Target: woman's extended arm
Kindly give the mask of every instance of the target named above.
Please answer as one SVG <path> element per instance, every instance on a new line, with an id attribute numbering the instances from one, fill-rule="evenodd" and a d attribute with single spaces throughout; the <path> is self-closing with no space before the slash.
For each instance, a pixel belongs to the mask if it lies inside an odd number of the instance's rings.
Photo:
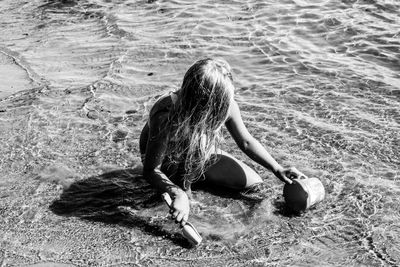
<path id="1" fill-rule="evenodd" d="M 152 116 L 149 126 L 149 136 L 146 148 L 143 170 L 143 174 L 145 178 L 150 184 L 161 192 L 167 192 L 172 197 L 173 201 L 171 207 L 171 212 L 174 219 L 178 222 L 184 225 L 188 219 L 189 213 L 189 201 L 186 193 L 181 188 L 176 185 L 160 170 L 167 146 L 167 138 L 168 134 L 166 124 L 168 117 L 168 113 L 159 113 Z"/>
<path id="2" fill-rule="evenodd" d="M 228 118 L 225 124 L 228 130 L 235 141 L 241 150 L 248 156 L 253 160 L 271 171 L 281 180 L 286 183 L 292 183 L 291 179 L 302 175 L 298 170 L 293 167 L 285 169 L 271 156 L 261 143 L 257 140 L 250 134 L 245 126 L 241 117 L 239 108 L 237 103 L 233 99 L 230 106 L 230 113 Z"/>

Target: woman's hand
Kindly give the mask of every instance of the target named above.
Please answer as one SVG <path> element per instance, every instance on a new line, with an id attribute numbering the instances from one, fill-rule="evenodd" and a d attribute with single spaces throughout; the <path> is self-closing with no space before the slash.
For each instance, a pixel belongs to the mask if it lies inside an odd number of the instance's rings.
<path id="1" fill-rule="evenodd" d="M 188 219 L 190 208 L 190 203 L 187 195 L 184 191 L 180 190 L 173 195 L 173 199 L 172 203 L 170 207 L 170 213 L 172 214 L 172 218 L 175 219 L 176 223 L 180 223 L 182 227 L 183 226 L 185 225 Z"/>
<path id="2" fill-rule="evenodd" d="M 291 180 L 300 178 L 302 176 L 306 177 L 304 174 L 299 171 L 294 167 L 290 167 L 288 168 L 282 168 L 278 169 L 275 173 L 276 177 L 280 179 L 282 181 L 287 184 L 291 184 L 294 182 Z"/>

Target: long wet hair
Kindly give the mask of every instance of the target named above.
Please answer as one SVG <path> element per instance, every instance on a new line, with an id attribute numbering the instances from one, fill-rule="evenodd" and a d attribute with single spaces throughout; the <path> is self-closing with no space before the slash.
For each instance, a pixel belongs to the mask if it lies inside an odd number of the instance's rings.
<path id="1" fill-rule="evenodd" d="M 202 178 L 205 171 L 217 158 L 212 156 L 216 153 L 221 140 L 221 135 L 220 130 L 228 115 L 229 106 L 233 95 L 234 89 L 230 65 L 224 60 L 207 58 L 194 63 L 185 74 L 178 99 L 169 114 L 170 128 L 170 132 L 167 153 L 170 162 L 184 167 L 183 182 L 186 189 L 194 182 Z"/>

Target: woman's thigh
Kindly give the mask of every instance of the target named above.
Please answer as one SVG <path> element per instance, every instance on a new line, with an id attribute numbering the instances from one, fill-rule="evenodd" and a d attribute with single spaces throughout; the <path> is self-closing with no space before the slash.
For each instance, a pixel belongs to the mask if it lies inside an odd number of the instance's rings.
<path id="1" fill-rule="evenodd" d="M 204 175 L 205 175 L 205 180 L 201 182 L 210 185 L 214 185 L 226 187 L 234 189 L 245 189 L 256 183 L 262 182 L 261 178 L 254 170 L 244 163 L 225 151 L 219 150 L 216 155 L 218 158 L 216 162 L 208 168 Z M 173 182 L 182 187 L 183 183 L 182 179 L 184 174 L 184 170 L 183 166 L 180 166 L 163 162 L 162 166 L 162 170 Z M 143 161 L 145 153 L 148 136 L 148 125 L 146 124 L 140 136 L 140 148 L 142 159 Z"/>
<path id="2" fill-rule="evenodd" d="M 262 182 L 261 177 L 251 168 L 247 165 L 241 161 L 237 159 L 230 154 L 224 151 L 220 151 L 217 155 L 218 159 L 213 165 L 209 167 L 205 173 L 205 180 L 204 182 L 208 184 L 226 187 L 234 189 L 242 189 L 247 188 L 256 183 Z"/>

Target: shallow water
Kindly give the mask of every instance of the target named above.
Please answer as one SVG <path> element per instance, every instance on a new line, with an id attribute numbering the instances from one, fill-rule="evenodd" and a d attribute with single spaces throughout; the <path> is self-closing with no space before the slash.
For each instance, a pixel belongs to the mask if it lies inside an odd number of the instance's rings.
<path id="1" fill-rule="evenodd" d="M 137 140 L 150 106 L 159 94 L 178 88 L 188 66 L 201 57 L 224 57 L 233 66 L 237 100 L 248 128 L 282 165 L 294 165 L 308 175 L 319 177 L 326 187 L 327 197 L 324 202 L 301 216 L 287 216 L 282 206 L 282 185 L 270 174 L 244 157 L 228 137 L 224 148 L 256 168 L 270 185 L 270 196 L 261 203 L 254 205 L 240 199 L 219 197 L 203 192 L 195 192 L 191 218 L 206 240 L 198 252 L 180 252 L 186 263 L 196 255 L 200 264 L 233 262 L 237 264 L 324 266 L 371 265 L 400 265 L 400 210 L 398 205 L 400 190 L 400 5 L 397 1 L 331 1 L 327 0 L 257 1 L 123 1 L 94 0 L 90 1 L 19 1 L 3 0 L 0 5 L 0 76 L 4 82 L 0 89 L 1 138 L 3 143 L 1 167 L 4 178 L 0 179 L 2 190 L 8 190 L 1 199 L 5 216 L 15 223 L 6 234 L 2 232 L 2 254 L 27 247 L 11 242 L 17 232 L 45 218 L 46 210 L 38 204 L 27 207 L 30 194 L 40 194 L 32 202 L 49 204 L 73 183 L 97 176 L 112 170 L 130 168 L 139 162 Z M 174 248 L 169 248 L 171 240 L 155 242 L 149 232 L 135 241 L 121 241 L 121 245 L 140 247 L 148 252 L 134 257 L 138 262 L 178 264 Z M 138 222 L 150 218 L 170 233 L 176 231 L 163 216 L 163 204 L 138 211 Z M 121 188 L 132 194 L 127 183 L 117 178 L 118 191 L 113 183 L 109 189 L 117 195 Z M 55 253 L 65 263 L 83 264 L 76 260 L 67 260 L 60 251 L 72 252 L 71 244 Z M 90 262 L 95 265 L 123 262 L 120 257 L 109 260 L 100 257 Z M 162 247 L 165 259 L 151 256 L 158 245 Z M 43 247 L 43 241 L 34 235 L 29 241 Z M 146 249 L 140 238 L 152 240 Z M 109 198 L 112 207 L 122 204 Z M 77 217 L 88 216 L 79 212 L 70 214 Z M 33 256 L 23 263 L 39 261 Z M 53 258 L 47 254 L 43 259 L 52 262 Z M 89 197 L 76 194 L 85 202 Z M 123 232 L 132 224 L 123 224 Z M 25 198 L 18 193 L 26 189 Z M 50 187 L 53 182 L 62 187 Z"/>

